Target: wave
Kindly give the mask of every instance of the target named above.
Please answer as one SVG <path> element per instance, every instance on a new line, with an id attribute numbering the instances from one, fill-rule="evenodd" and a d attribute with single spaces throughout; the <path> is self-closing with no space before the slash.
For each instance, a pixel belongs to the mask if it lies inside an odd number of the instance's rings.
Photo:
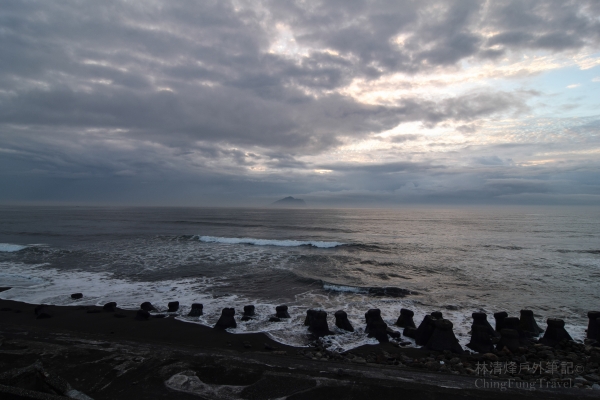
<path id="1" fill-rule="evenodd" d="M 321 248 L 332 248 L 345 245 L 344 243 L 336 242 L 314 241 L 283 240 L 262 239 L 250 238 L 232 238 L 208 236 L 197 236 L 198 240 L 202 242 L 211 243 L 238 244 L 247 244 L 261 246 L 275 246 L 288 247 L 309 246 Z"/>
<path id="2" fill-rule="evenodd" d="M 19 245 L 6 243 L 0 243 L 0 252 L 16 252 L 27 248 L 28 246 Z"/>
<path id="3" fill-rule="evenodd" d="M 509 250 L 524 250 L 524 248 L 523 247 L 515 246 L 510 246 L 492 245 L 484 245 L 481 247 L 488 248 L 496 249 Z"/>
<path id="4" fill-rule="evenodd" d="M 384 253 L 389 251 L 380 246 L 372 244 L 357 243 L 355 244 L 344 244 L 344 246 L 350 249 L 354 250 L 358 250 L 375 252 L 379 252 Z"/>
<path id="5" fill-rule="evenodd" d="M 179 220 L 171 222 L 175 224 L 190 225 L 197 225 L 220 226 L 228 227 L 249 228 L 283 229 L 287 231 L 291 230 L 308 231 L 324 231 L 331 232 L 352 233 L 356 233 L 356 230 L 335 228 L 330 227 L 314 226 L 290 225 L 253 224 L 249 223 L 229 222 L 203 221 L 196 221 Z M 169 223 L 170 221 L 162 221 Z"/>
<path id="6" fill-rule="evenodd" d="M 555 251 L 562 253 L 571 253 L 590 254 L 596 254 L 600 255 L 600 250 L 568 250 L 560 249 Z"/>
<path id="7" fill-rule="evenodd" d="M 377 297 L 404 297 L 411 294 L 415 295 L 419 293 L 407 289 L 392 287 L 361 287 L 346 285 L 342 285 L 324 282 L 323 283 L 323 289 L 325 290 L 339 292 L 346 292 L 353 293 L 364 294 Z"/>

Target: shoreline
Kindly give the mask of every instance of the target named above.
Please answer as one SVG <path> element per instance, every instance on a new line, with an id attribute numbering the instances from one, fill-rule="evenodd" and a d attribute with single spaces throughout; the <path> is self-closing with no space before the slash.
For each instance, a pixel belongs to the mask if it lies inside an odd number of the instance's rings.
<path id="1" fill-rule="evenodd" d="M 339 356 L 318 348 L 299 348 L 278 343 L 262 333 L 233 334 L 196 324 L 190 324 L 171 317 L 140 321 L 135 319 L 136 311 L 117 309 L 116 313 L 106 312 L 97 306 L 46 306 L 51 318 L 36 319 L 33 304 L 0 299 L 0 329 L 4 342 L 0 348 L 0 375 L 18 367 L 26 367 L 39 360 L 44 367 L 65 379 L 76 389 L 94 399 L 123 399 L 133 396 L 141 398 L 194 398 L 198 395 L 208 398 L 312 398 L 349 398 L 353 393 L 390 398 L 400 394 L 407 398 L 422 398 L 425 392 L 433 397 L 456 398 L 578 398 L 597 395 L 598 391 L 573 388 L 544 388 L 542 382 L 532 389 L 523 382 L 495 377 L 473 376 L 424 367 L 434 357 L 445 357 L 439 353 L 422 349 L 397 347 L 390 343 L 362 346 Z M 467 363 L 469 358 L 482 359 L 482 355 L 466 355 L 457 357 Z M 103 385 L 98 384 L 99 375 L 93 371 L 109 370 L 101 380 Z M 133 382 L 153 382 L 147 386 Z M 290 381 L 282 386 L 281 379 Z"/>

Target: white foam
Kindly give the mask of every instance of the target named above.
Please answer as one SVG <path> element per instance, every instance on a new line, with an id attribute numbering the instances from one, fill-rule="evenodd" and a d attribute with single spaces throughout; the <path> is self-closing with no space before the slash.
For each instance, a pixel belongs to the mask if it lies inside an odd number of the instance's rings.
<path id="1" fill-rule="evenodd" d="M 0 243 L 0 252 L 16 252 L 24 249 L 28 247 L 27 246 L 5 243 Z"/>
<path id="2" fill-rule="evenodd" d="M 33 276 L 29 276 L 24 274 L 19 274 L 0 272 L 0 287 L 29 287 L 39 285 L 44 283 L 44 280 Z"/>
<path id="3" fill-rule="evenodd" d="M 368 293 L 368 289 L 367 288 L 363 288 L 350 286 L 339 285 L 327 283 L 323 283 L 323 289 L 326 290 L 334 291 L 339 292 L 362 293 Z"/>
<path id="4" fill-rule="evenodd" d="M 231 238 L 225 237 L 203 236 L 197 236 L 198 240 L 208 243 L 238 244 L 248 244 L 260 246 L 275 246 L 286 247 L 311 246 L 321 248 L 331 248 L 344 245 L 344 243 L 336 242 L 314 241 L 284 240 L 261 239 L 251 238 Z"/>
<path id="5" fill-rule="evenodd" d="M 453 322 L 455 335 L 463 347 L 469 342 L 473 311 L 485 311 L 493 327 L 492 310 L 464 303 L 459 310 L 448 310 L 439 305 L 423 305 L 411 298 L 396 299 L 376 298 L 350 290 L 329 295 L 319 290 L 303 293 L 287 304 L 291 319 L 283 319 L 279 322 L 269 322 L 269 318 L 275 314 L 276 303 L 233 295 L 213 297 L 210 290 L 217 285 L 222 290 L 224 282 L 202 277 L 153 282 L 131 281 L 117 278 L 111 274 L 53 269 L 45 265 L 33 265 L 5 262 L 0 264 L 0 285 L 14 288 L 0 293 L 0 298 L 37 304 L 76 305 L 101 305 L 114 300 L 120 308 L 137 310 L 142 302 L 149 301 L 161 311 L 166 311 L 168 301 L 180 301 L 180 320 L 212 327 L 216 324 L 224 307 L 233 307 L 236 311 L 237 328 L 227 330 L 235 334 L 263 332 L 273 339 L 281 343 L 294 346 L 307 346 L 309 342 L 309 333 L 304 323 L 307 308 L 320 309 L 327 311 L 329 328 L 337 334 L 323 339 L 324 344 L 333 350 L 344 351 L 364 345 L 377 343 L 375 339 L 369 338 L 364 334 L 365 312 L 372 308 L 379 308 L 385 322 L 394 330 L 402 331 L 394 325 L 402 307 L 414 310 L 414 321 L 418 326 L 426 314 L 441 310 L 445 318 Z M 585 320 L 574 315 L 565 318 L 566 328 L 574 339 L 581 340 L 585 337 Z M 335 327 L 334 312 L 342 308 L 355 329 L 353 333 L 340 330 Z M 255 304 L 256 317 L 249 321 L 241 321 L 243 305 Z M 203 304 L 204 315 L 197 317 L 186 317 L 194 302 Z M 84 298 L 76 300 L 70 298 L 70 293 L 83 292 Z M 545 328 L 542 322 L 551 315 L 544 315 L 535 319 Z M 508 310 L 510 315 L 518 315 L 518 310 Z M 414 344 L 412 340 L 402 336 L 402 340 L 407 340 Z"/>

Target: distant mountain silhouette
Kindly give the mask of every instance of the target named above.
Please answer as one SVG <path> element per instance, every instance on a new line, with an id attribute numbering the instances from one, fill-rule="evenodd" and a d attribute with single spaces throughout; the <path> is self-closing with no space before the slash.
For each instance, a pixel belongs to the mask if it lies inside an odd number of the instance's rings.
<path id="1" fill-rule="evenodd" d="M 305 207 L 306 205 L 305 201 L 301 199 L 297 199 L 290 196 L 289 196 L 282 199 L 278 200 L 271 204 L 271 206 L 286 207 Z"/>

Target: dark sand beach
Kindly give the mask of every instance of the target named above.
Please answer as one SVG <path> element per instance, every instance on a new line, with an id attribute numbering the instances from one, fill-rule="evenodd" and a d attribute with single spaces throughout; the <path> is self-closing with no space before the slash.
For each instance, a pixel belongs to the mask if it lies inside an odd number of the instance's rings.
<path id="1" fill-rule="evenodd" d="M 444 359 L 444 354 L 420 349 L 397 347 L 390 343 L 360 347 L 344 354 L 331 354 L 317 348 L 296 348 L 275 342 L 262 333 L 241 335 L 176 320 L 172 317 L 135 320 L 136 311 L 118 309 L 114 312 L 103 311 L 101 307 L 89 306 L 76 307 L 46 306 L 49 318 L 37 319 L 34 311 L 35 305 L 0 299 L 0 332 L 2 336 L 0 350 L 0 391 L 2 399 L 63 398 L 68 393 L 74 398 L 113 399 L 147 398 L 263 399 L 364 399 L 368 398 L 445 399 L 519 399 L 540 398 L 551 399 L 597 397 L 597 391 L 577 388 L 548 388 L 536 383 L 526 389 L 516 381 L 423 368 L 425 360 Z M 482 355 L 458 356 L 467 365 Z M 456 359 L 456 355 L 447 355 L 446 359 Z"/>

